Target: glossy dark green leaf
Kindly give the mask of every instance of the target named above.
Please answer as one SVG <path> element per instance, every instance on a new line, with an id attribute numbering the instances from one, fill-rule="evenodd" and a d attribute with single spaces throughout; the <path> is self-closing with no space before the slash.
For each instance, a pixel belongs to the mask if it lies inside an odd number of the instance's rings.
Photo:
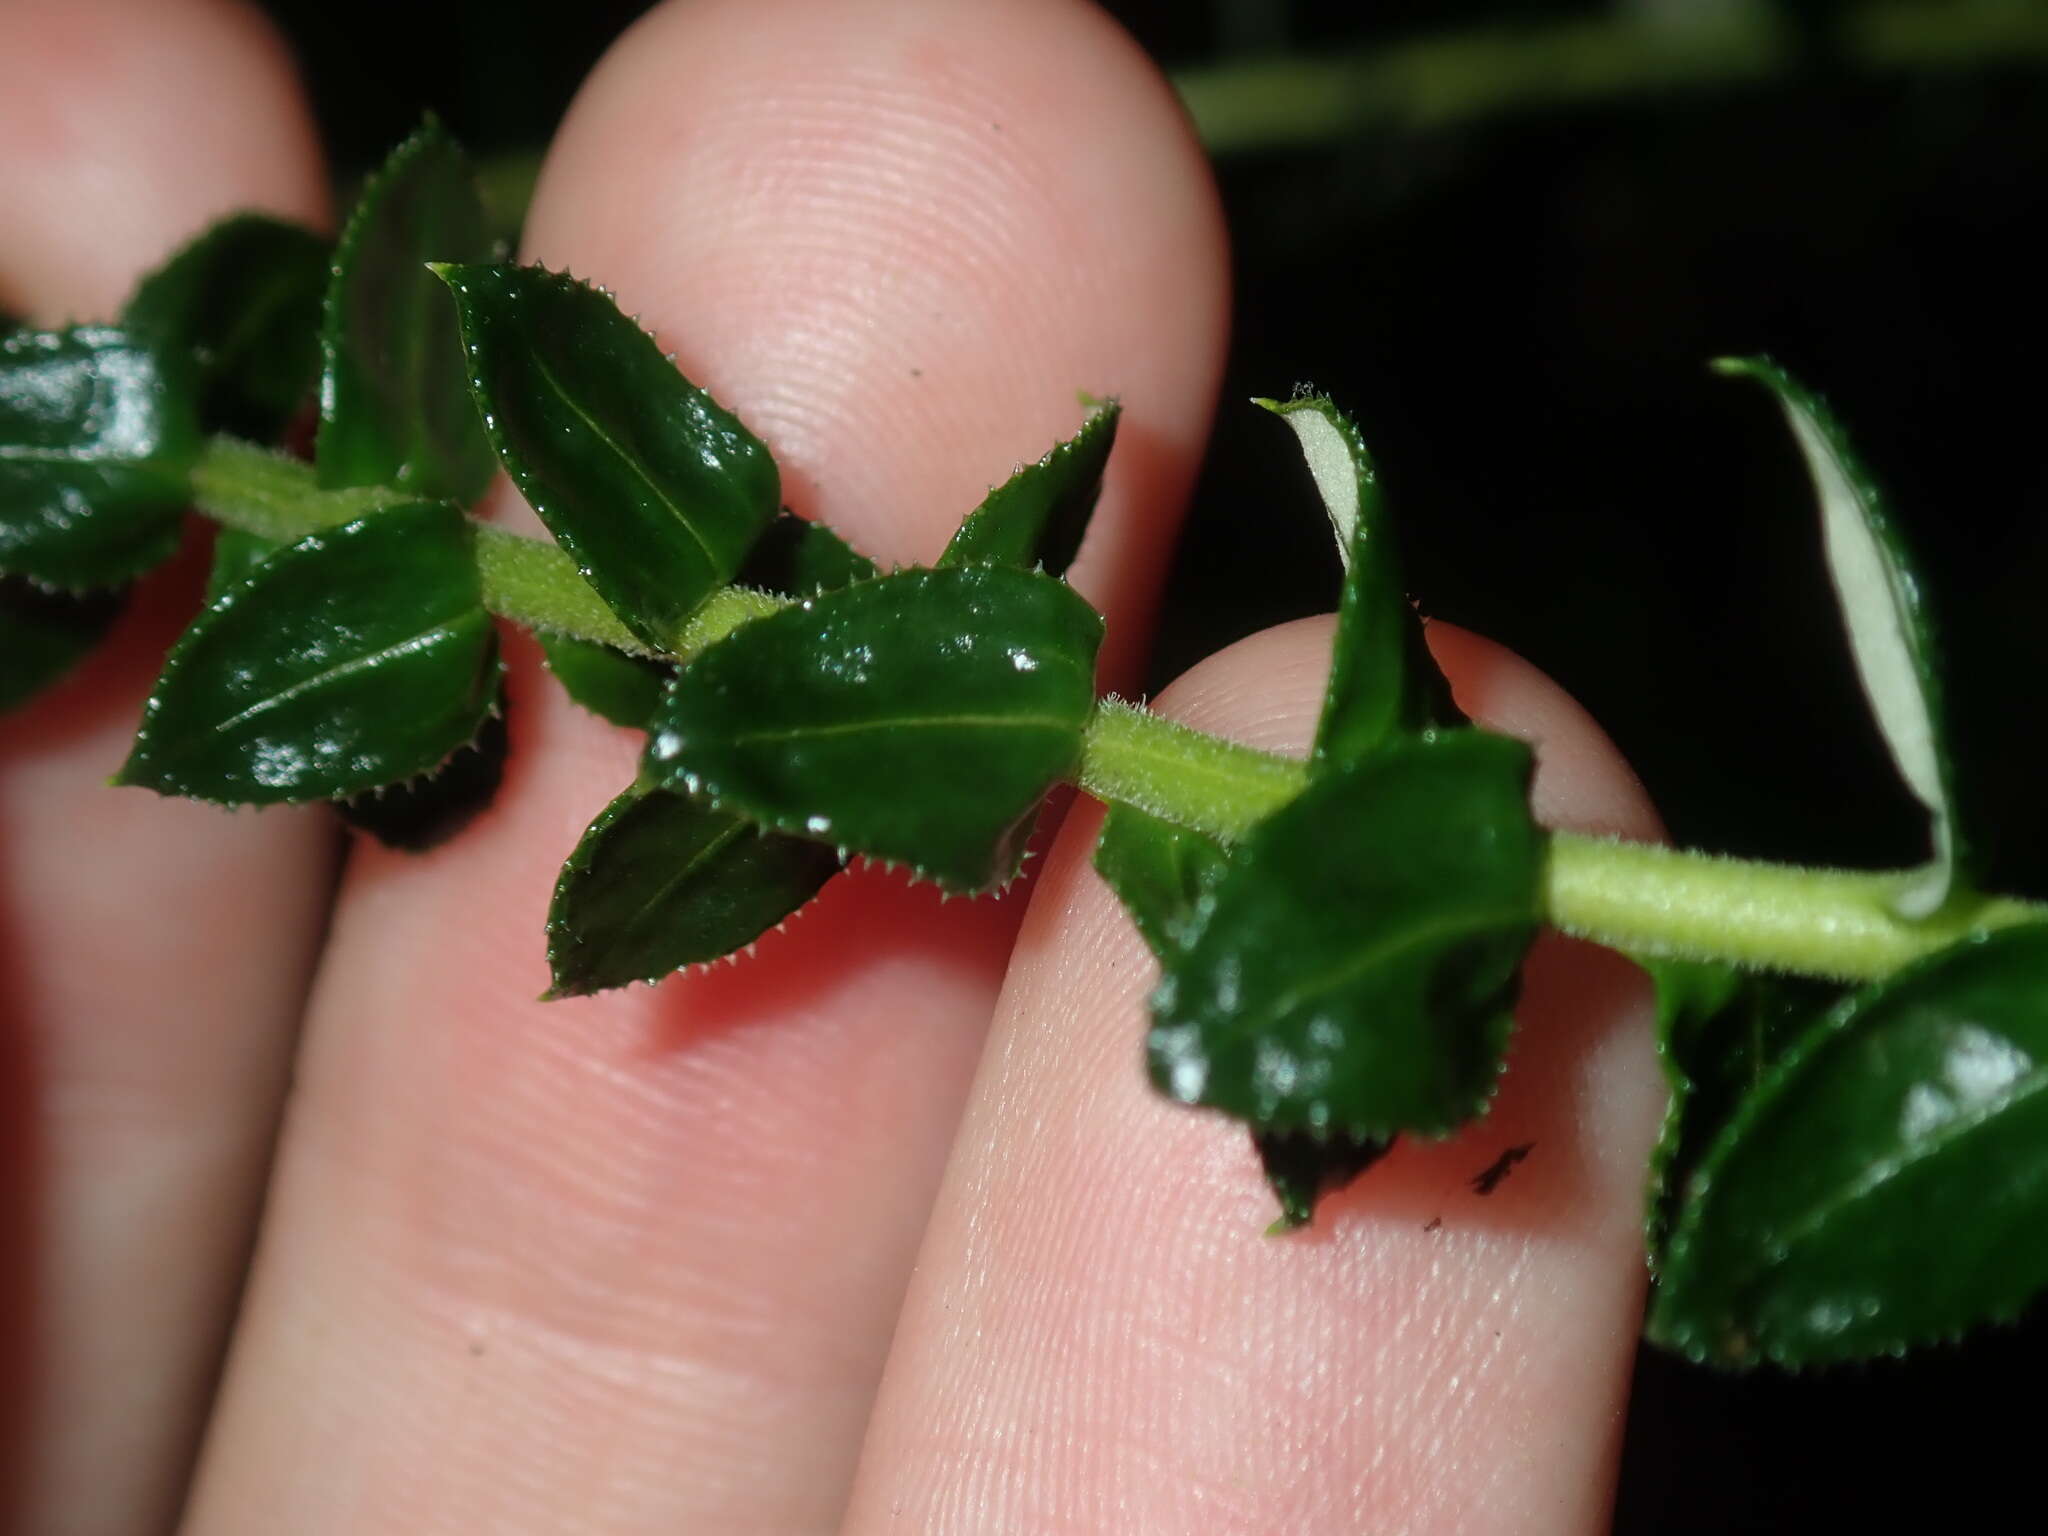
<path id="1" fill-rule="evenodd" d="M 1139 932 L 1162 963 L 1179 958 L 1195 940 L 1213 906 L 1213 891 L 1229 870 L 1228 855 L 1215 840 L 1122 803 L 1109 806 L 1095 851 L 1094 865 L 1127 908 Z M 1282 1213 L 1269 1230 L 1276 1234 L 1309 1224 L 1319 1199 L 1343 1188 L 1391 1149 L 1391 1138 L 1253 1132 L 1251 1140 Z"/>
<path id="2" fill-rule="evenodd" d="M 1206 920 L 1215 889 L 1229 866 L 1223 847 L 1205 834 L 1181 827 L 1130 805 L 1113 803 L 1106 812 L 1094 854 L 1094 867 L 1118 896 L 1153 954 L 1163 961 L 1184 951 Z"/>
<path id="3" fill-rule="evenodd" d="M 19 577 L 0 577 L 0 713 L 15 707 L 60 678 L 98 643 L 121 612 L 123 594 L 117 591 L 79 595 L 47 591 Z"/>
<path id="4" fill-rule="evenodd" d="M 76 591 L 117 586 L 167 559 L 177 548 L 191 469 L 200 445 L 193 386 L 184 364 L 117 330 L 82 326 L 62 333 L 20 332 L 0 340 L 0 573 L 24 576 L 43 585 Z"/>
<path id="5" fill-rule="evenodd" d="M 646 729 L 675 670 L 673 666 L 631 655 L 600 644 L 568 636 L 541 632 L 538 636 L 548 666 L 576 703 L 614 724 L 639 729 Z"/>
<path id="6" fill-rule="evenodd" d="M 454 307 L 426 263 L 489 260 L 495 248 L 467 158 L 446 132 L 431 120 L 398 148 L 366 186 L 336 249 L 321 333 L 321 419 L 315 456 L 320 485 L 328 490 L 381 484 L 466 505 L 481 495 L 495 470 L 494 455 L 470 398 Z"/>
<path id="7" fill-rule="evenodd" d="M 1736 1109 L 1790 1045 L 1843 995 L 1841 985 L 1738 970 L 1723 964 L 1658 958 L 1638 960 L 1656 984 L 1656 1043 L 1670 1095 L 1660 1137 L 1651 1155 L 1645 1243 L 1653 1272 L 1661 1270 L 1665 1245 L 1681 1199 L 1701 1156 Z"/>
<path id="8" fill-rule="evenodd" d="M 1064 574 L 1077 554 L 1101 490 L 1105 469 L 1115 438 L 1120 406 L 1112 400 L 1095 409 L 1074 438 L 1059 443 L 1034 464 L 1021 467 L 962 521 L 937 564 L 942 568 L 971 564 L 1003 564 L 1025 569 L 1040 567 L 1054 575 Z"/>
<path id="9" fill-rule="evenodd" d="M 880 571 L 873 561 L 853 549 L 832 528 L 783 510 L 756 541 L 735 579 L 738 584 L 801 599 L 875 577 Z"/>
<path id="10" fill-rule="evenodd" d="M 248 803 L 333 799 L 408 780 L 435 768 L 476 735 L 489 708 L 497 672 L 495 632 L 482 603 L 469 523 L 444 502 L 389 508 L 306 538 L 272 556 L 203 612 L 173 649 L 148 703 L 137 742 L 117 781 L 200 799 Z"/>
<path id="11" fill-rule="evenodd" d="M 1442 1135 L 1483 1108 L 1499 1070 L 1523 955 L 1537 928 L 1543 841 L 1526 808 L 1530 755 L 1522 744 L 1471 729 L 1396 740 L 1350 766 L 1330 768 L 1235 847 L 1208 920 L 1183 957 L 1167 963 L 1154 999 L 1148 1051 L 1153 1081 L 1170 1098 L 1224 1109 L 1263 1131 L 1340 1133 L 1360 1142 L 1405 1131 Z"/>
<path id="12" fill-rule="evenodd" d="M 2048 1282 L 2048 927 L 2031 924 L 1960 943 L 1848 997 L 1795 1043 L 1741 1107 L 1701 1161 L 1668 1251 L 1648 1330 L 1660 1343 L 1721 1364 L 1818 1364 L 1892 1353 L 2016 1315 Z"/>
<path id="13" fill-rule="evenodd" d="M 503 712 L 502 666 L 492 684 L 488 709 L 474 740 L 456 750 L 448 760 L 422 778 L 373 790 L 334 803 L 343 821 L 388 846 L 414 852 L 425 851 L 450 839 L 488 806 L 501 783 L 510 740 Z"/>
<path id="14" fill-rule="evenodd" d="M 909 864 L 953 889 L 979 892 L 1013 876 L 1032 815 L 1046 789 L 1075 770 L 1093 701 L 1093 672 L 1102 619 L 1055 578 L 1001 567 L 973 566 L 944 571 L 911 570 L 862 583 L 751 622 L 698 657 L 677 679 L 655 720 L 645 764 L 665 787 L 698 793 L 775 829 Z"/>
<path id="15" fill-rule="evenodd" d="M 1719 372 L 1752 378 L 1769 389 L 1781 407 L 1804 456 L 1817 493 L 1827 564 L 1842 610 L 1857 670 L 1879 727 L 1901 776 L 1930 817 L 1934 856 L 1923 877 L 1904 886 L 1894 903 L 1901 916 L 1920 919 L 1938 910 L 1958 887 L 1970 889 L 1979 861 L 1959 825 L 1955 772 L 1946 739 L 1940 657 L 1923 583 L 1876 484 L 1826 404 L 1766 357 L 1717 359 Z"/>
<path id="16" fill-rule="evenodd" d="M 1258 400 L 1294 430 L 1338 538 L 1345 571 L 1331 671 L 1312 756 L 1316 764 L 1348 765 L 1397 736 L 1464 721 L 1423 641 L 1421 623 L 1403 590 L 1398 555 L 1372 458 L 1355 426 L 1326 396 L 1282 401 Z"/>
<path id="17" fill-rule="evenodd" d="M 642 784 L 629 789 L 609 805 L 586 832 L 558 879 L 547 925 L 554 997 L 577 996 L 638 981 L 654 981 L 678 969 L 719 959 L 747 946 L 807 902 L 843 865 L 836 851 L 818 843 L 759 829 L 744 818 L 713 809 L 690 797 Z"/>
<path id="18" fill-rule="evenodd" d="M 330 243 L 304 228 L 262 215 L 240 214 L 216 224 L 142 280 L 124 310 L 122 327 L 190 360 L 199 388 L 201 425 L 258 441 L 273 441 L 312 398 L 320 363 L 322 304 L 329 276 Z"/>
<path id="19" fill-rule="evenodd" d="M 1308 1132 L 1255 1133 L 1252 1139 L 1266 1178 L 1280 1204 L 1282 1214 L 1268 1230 L 1270 1235 L 1296 1229 L 1311 1224 L 1316 1206 L 1323 1197 L 1338 1192 L 1390 1152 L 1395 1138 L 1368 1137 L 1356 1138 L 1341 1134 L 1321 1138 Z"/>
<path id="20" fill-rule="evenodd" d="M 246 580 L 262 562 L 286 546 L 281 542 L 245 530 L 222 526 L 216 530 L 204 601 L 204 606 L 211 606 L 224 592 Z"/>
<path id="21" fill-rule="evenodd" d="M 516 266 L 444 266 L 437 271 L 455 295 L 476 398 L 499 456 L 521 491 L 599 595 L 635 635 L 663 650 L 707 596 L 734 579 L 755 540 L 775 517 L 779 504 L 779 474 L 764 444 L 680 374 L 651 337 L 619 312 L 609 296 L 565 275 Z"/>

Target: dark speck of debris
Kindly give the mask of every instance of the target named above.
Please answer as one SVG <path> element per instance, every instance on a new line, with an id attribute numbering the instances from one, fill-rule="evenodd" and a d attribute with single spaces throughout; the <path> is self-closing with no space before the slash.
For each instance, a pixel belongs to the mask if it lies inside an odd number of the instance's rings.
<path id="1" fill-rule="evenodd" d="M 909 371 L 911 377 L 922 377 L 923 372 L 922 368 L 912 367 Z"/>
<path id="2" fill-rule="evenodd" d="M 1421 1229 L 1426 1233 L 1438 1231 L 1442 1226 L 1442 1220 L 1441 1216 L 1435 1216 Z"/>
<path id="3" fill-rule="evenodd" d="M 480 1357 L 486 1352 L 486 1345 L 484 1340 L 470 1340 L 468 1347 L 468 1353 L 473 1357 Z"/>
<path id="4" fill-rule="evenodd" d="M 1503 1182 L 1514 1167 L 1525 1159 L 1533 1149 L 1533 1142 L 1507 1148 L 1486 1168 L 1471 1179 L 1471 1185 L 1477 1194 L 1484 1196 L 1490 1195 Z"/>

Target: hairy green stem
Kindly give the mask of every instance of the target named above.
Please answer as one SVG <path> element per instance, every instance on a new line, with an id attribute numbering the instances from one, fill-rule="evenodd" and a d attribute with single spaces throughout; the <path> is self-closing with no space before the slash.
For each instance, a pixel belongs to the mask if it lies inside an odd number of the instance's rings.
<path id="1" fill-rule="evenodd" d="M 2048 8 L 2018 0 L 1865 0 L 1843 6 L 1823 23 L 1796 24 L 1771 5 L 1612 13 L 1518 27 L 1493 26 L 1432 35 L 1355 54 L 1284 56 L 1188 70 L 1173 77 L 1206 146 L 1215 154 L 1328 142 L 1370 127 L 1434 128 L 1555 105 L 1588 105 L 1731 87 L 1793 73 L 1817 60 L 1870 75 L 2048 63 Z"/>
<path id="2" fill-rule="evenodd" d="M 1912 872 L 1872 873 L 1796 868 L 1559 833 L 1551 838 L 1544 890 L 1546 915 L 1561 930 L 1633 953 L 1681 956 L 1847 980 L 1874 979 L 1971 933 L 2048 917 L 2048 907 L 1998 897 L 1958 901 L 1922 922 L 1898 918 L 1893 899 Z M 1077 784 L 1099 799 L 1126 803 L 1226 841 L 1237 840 L 1301 789 L 1307 772 L 1304 762 L 1217 738 L 1111 698 L 1099 705 L 1085 735 Z M 652 651 L 621 626 L 557 545 L 478 524 L 477 553 L 487 608 L 527 627 L 556 631 L 630 651 L 686 660 L 742 624 L 786 605 L 782 598 L 731 586 L 713 595 L 660 653 Z M 215 439 L 195 472 L 195 500 L 219 522 L 275 539 L 289 540 L 413 498 L 386 488 L 321 492 L 306 465 L 232 440 Z"/>
<path id="3" fill-rule="evenodd" d="M 730 587 L 714 595 L 662 649 L 650 647 L 622 625 L 582 577 L 573 559 L 553 543 L 478 524 L 476 550 L 485 607 L 523 627 L 572 635 L 638 655 L 688 658 L 745 621 L 780 606 L 777 598 Z M 220 523 L 278 541 L 288 541 L 418 497 L 386 486 L 323 492 L 309 467 L 298 460 L 223 436 L 210 440 L 193 473 L 194 498 L 200 509 Z"/>

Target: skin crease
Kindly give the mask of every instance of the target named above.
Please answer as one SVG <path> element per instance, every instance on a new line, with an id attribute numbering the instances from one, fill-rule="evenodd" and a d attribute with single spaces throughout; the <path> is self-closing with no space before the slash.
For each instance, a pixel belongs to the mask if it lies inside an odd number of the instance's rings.
<path id="1" fill-rule="evenodd" d="M 1093 810 L 1078 812 L 1051 852 L 983 1055 L 1020 904 L 944 904 L 892 880 L 850 878 L 746 963 L 598 999 L 541 1007 L 540 923 L 557 862 L 631 772 L 637 742 L 570 707 L 515 637 L 511 764 L 499 801 L 460 838 L 422 859 L 356 846 L 324 959 L 228 1372 L 181 1528 L 191 1532 L 1083 1531 L 1588 1531 L 1603 1519 L 1640 1301 L 1637 1181 L 1658 1098 L 1634 972 L 1577 946 L 1547 945 L 1534 965 L 1515 1066 L 1490 1117 L 1453 1143 L 1401 1151 L 1304 1238 L 1260 1239 L 1270 1208 L 1238 1130 L 1150 1099 L 1137 1062 L 1149 961 L 1085 864 Z M 660 7 L 620 42 L 580 95 L 543 173 L 525 254 L 603 281 L 776 450 L 789 500 L 886 560 L 929 558 L 990 482 L 1076 425 L 1075 387 L 1121 394 L 1129 415 L 1076 584 L 1111 617 L 1105 682 L 1129 677 L 1221 367 L 1227 285 L 1220 219 L 1201 158 L 1153 68 L 1098 13 L 1070 0 L 703 0 Z M 75 762 L 0 805 L 8 873 L 121 869 L 141 907 L 54 934 L 7 910 L 7 937 L 107 988 L 106 931 L 160 943 L 132 998 L 88 998 L 73 1034 L 103 1040 L 108 1018 L 160 1028 L 168 997 L 194 999 L 180 1063 L 253 1053 L 252 1081 L 212 1082 L 196 1066 L 136 1080 L 149 1113 L 223 1106 L 267 1131 L 279 1084 L 281 963 L 316 931 L 317 857 L 275 855 L 291 879 L 208 868 L 204 888 L 245 894 L 232 948 L 147 871 L 189 869 L 195 843 L 155 829 L 80 850 L 97 773 Z M 127 1354 L 54 1359 L 70 1379 L 26 1404 L 43 1422 L 24 1531 L 161 1530 L 197 1425 L 190 1365 L 136 1370 L 150 1349 L 219 1337 L 239 1278 L 239 1221 L 215 1218 L 94 1252 L 21 1290 Z M 229 7 L 134 3 L 119 18 L 224 123 L 226 166 L 297 166 L 297 189 L 232 175 L 194 192 L 207 212 L 318 186 L 303 112 L 261 30 Z M 1641 793 L 1591 722 L 1521 663 L 1441 627 L 1432 637 L 1468 708 L 1538 742 L 1538 810 L 1579 826 L 1655 836 Z M 1211 662 L 1171 696 L 1184 717 L 1265 745 L 1299 744 L 1311 723 L 1329 640 L 1315 624 L 1268 634 Z M 46 1150 L 5 1148 L 13 1173 L 53 1176 L 39 1200 L 105 1227 L 93 1198 L 134 1157 L 105 1122 L 109 1164 L 66 1186 Z M 98 55 L 42 7 L 0 0 L 0 23 L 50 43 L 51 95 L 87 90 Z M 148 1210 L 254 1187 L 268 1149 L 253 1133 L 210 1175 L 171 1165 Z M 60 292 L 63 261 L 6 244 L 39 217 L 0 227 L 0 270 L 39 311 L 107 298 Z M 146 116 L 77 163 L 150 178 Z M 1465 1182 L 1505 1144 L 1538 1147 L 1486 1202 Z M 229 829 L 270 823 L 173 806 L 235 858 Z M 0 1064 L 35 1091 L 48 1032 Z M 76 1403 L 132 1393 L 79 1428 Z"/>

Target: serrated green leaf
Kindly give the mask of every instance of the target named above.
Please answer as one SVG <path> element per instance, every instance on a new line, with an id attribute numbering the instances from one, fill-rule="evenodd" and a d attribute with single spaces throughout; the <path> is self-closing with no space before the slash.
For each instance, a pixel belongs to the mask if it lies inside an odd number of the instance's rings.
<path id="1" fill-rule="evenodd" d="M 643 784 L 630 788 L 600 813 L 563 867 L 550 909 L 548 932 L 553 997 L 578 996 L 639 981 L 655 981 L 675 970 L 721 958 L 747 946 L 802 906 L 843 866 L 835 851 L 815 842 L 760 830 L 748 821 L 681 795 Z"/>
<path id="2" fill-rule="evenodd" d="M 1324 1196 L 1338 1192 L 1390 1152 L 1395 1138 L 1333 1136 L 1326 1139 L 1307 1133 L 1254 1133 L 1252 1140 L 1266 1178 L 1283 1212 L 1268 1230 L 1270 1236 L 1311 1224 L 1316 1205 Z"/>
<path id="3" fill-rule="evenodd" d="M 782 510 L 755 543 L 735 579 L 738 584 L 801 599 L 875 577 L 880 571 L 873 561 L 853 549 L 830 527 Z"/>
<path id="4" fill-rule="evenodd" d="M 2012 1317 L 2048 1283 L 2048 925 L 2030 924 L 1963 941 L 1847 998 L 1796 1042 L 1729 1123 L 1702 1160 L 1668 1251 L 1648 1329 L 1657 1342 L 1727 1366 L 1770 1360 L 1793 1367 L 1865 1358 L 1956 1336 L 1969 1327 Z"/>
<path id="5" fill-rule="evenodd" d="M 957 891 L 982 891 L 1014 875 L 1030 819 L 1045 791 L 1077 768 L 1083 730 L 1093 708 L 1093 670 L 1103 622 L 1083 600 L 1055 578 L 1001 567 L 973 566 L 944 571 L 911 570 L 862 583 L 751 622 L 701 655 L 676 679 L 654 723 L 645 762 L 649 776 L 670 789 L 697 793 L 772 828 L 904 863 Z"/>
<path id="6" fill-rule="evenodd" d="M 569 636 L 539 632 L 538 637 L 549 668 L 577 704 L 614 724 L 642 730 L 646 729 L 675 670 L 673 666 L 620 652 L 607 646 Z"/>
<path id="7" fill-rule="evenodd" d="M 1842 609 L 1856 667 L 1877 723 L 1900 774 L 1930 816 L 1934 857 L 1924 876 L 1902 888 L 1893 905 L 1902 917 L 1920 919 L 1938 910 L 1958 888 L 1970 889 L 1978 862 L 1959 824 L 1955 772 L 1946 741 L 1939 654 L 1923 584 L 1874 480 L 1826 405 L 1767 357 L 1717 359 L 1717 372 L 1755 379 L 1773 393 L 1802 452 L 1817 493 L 1828 569 Z"/>
<path id="8" fill-rule="evenodd" d="M 392 508 L 310 536 L 275 554 L 203 612 L 172 650 L 146 709 L 136 744 L 116 781 L 206 800 L 255 804 L 339 798 L 426 774 L 475 737 L 490 704 L 497 670 L 495 632 L 482 603 L 469 523 L 452 504 L 422 503 Z"/>
<path id="9" fill-rule="evenodd" d="M 937 563 L 942 568 L 973 564 L 999 564 L 1063 575 L 1076 556 L 1099 496 L 1121 409 L 1111 400 L 1094 409 L 1077 435 L 1056 445 L 1034 464 L 1021 467 L 964 519 Z"/>
<path id="10" fill-rule="evenodd" d="M 0 713 L 15 707 L 60 678 L 95 646 L 119 615 L 125 594 L 117 591 L 77 596 L 43 590 L 20 577 L 0 577 Z"/>
<path id="11" fill-rule="evenodd" d="M 1229 872 L 1229 856 L 1217 841 L 1122 803 L 1108 808 L 1094 855 L 1095 867 L 1127 908 L 1140 934 L 1163 965 L 1186 954 L 1213 909 L 1213 891 Z M 1387 1153 L 1392 1139 L 1254 1132 L 1251 1140 L 1282 1213 L 1270 1230 L 1279 1233 L 1310 1223 L 1318 1199 L 1340 1189 Z"/>
<path id="12" fill-rule="evenodd" d="M 608 296 L 578 281 L 534 267 L 449 265 L 436 268 L 455 296 L 477 404 L 489 425 L 490 440 L 519 489 L 621 622 L 652 647 L 665 650 L 703 599 L 733 580 L 753 544 L 779 510 L 779 476 L 768 449 L 731 415 L 681 375 L 648 334 L 621 314 Z"/>
<path id="13" fill-rule="evenodd" d="M 200 424 L 258 441 L 273 441 L 311 398 L 319 370 L 322 305 L 329 274 L 330 243 L 304 228 L 262 215 L 242 213 L 215 224 L 141 281 L 123 312 L 122 327 L 190 360 L 198 384 Z"/>
<path id="14" fill-rule="evenodd" d="M 474 738 L 423 778 L 369 791 L 334 803 L 341 820 L 388 846 L 411 852 L 425 851 L 450 839 L 488 806 L 500 785 L 510 739 L 503 712 L 502 665 L 495 669 L 487 712 Z"/>
<path id="15" fill-rule="evenodd" d="M 53 333 L 23 331 L 0 339 L 0 573 L 22 576 L 46 586 L 75 591 L 118 586 L 170 557 L 178 545 L 190 474 L 200 446 L 194 389 L 186 366 L 121 331 L 98 326 Z"/>
<path id="16" fill-rule="evenodd" d="M 1204 924 L 1215 887 L 1227 872 L 1228 858 L 1218 841 L 1126 804 L 1112 803 L 1106 812 L 1093 857 L 1094 867 L 1120 899 L 1152 953 L 1162 961 L 1184 951 Z"/>
<path id="17" fill-rule="evenodd" d="M 1659 957 L 1637 959 L 1655 983 L 1657 1049 L 1670 1094 L 1659 1139 L 1651 1155 L 1646 1218 L 1646 1249 L 1653 1274 L 1661 1270 L 1672 1222 L 1700 1157 L 1739 1105 L 1797 1037 L 1843 994 L 1840 985 L 1737 970 L 1734 966 Z"/>
<path id="18" fill-rule="evenodd" d="M 426 498 L 446 498 L 467 506 L 483 493 L 496 467 L 490 444 L 470 398 L 454 308 L 426 263 L 488 261 L 495 249 L 470 164 L 456 143 L 431 119 L 400 146 L 366 186 L 336 248 L 321 332 L 321 415 L 315 465 L 324 490 L 387 484 Z"/>
<path id="19" fill-rule="evenodd" d="M 216 531 L 203 606 L 211 606 L 224 592 L 246 580 L 262 562 L 286 546 L 283 542 L 244 530 L 221 525 Z"/>
<path id="20" fill-rule="evenodd" d="M 1296 436 L 1312 478 L 1330 521 L 1340 559 L 1348 571 L 1360 542 L 1359 524 L 1362 518 L 1369 525 L 1379 519 L 1377 472 L 1356 427 L 1326 397 L 1305 395 L 1286 402 L 1255 396 L 1253 403 L 1280 416 Z"/>
<path id="21" fill-rule="evenodd" d="M 1537 925 L 1543 840 L 1526 807 L 1530 754 L 1522 744 L 1476 730 L 1396 740 L 1355 763 L 1326 771 L 1233 849 L 1231 874 L 1216 888 L 1211 916 L 1184 956 L 1168 963 L 1153 999 L 1148 1054 L 1154 1084 L 1174 1100 L 1224 1109 L 1263 1131 L 1339 1133 L 1361 1142 L 1405 1131 L 1443 1135 L 1483 1108 L 1499 1071 L 1523 956 Z"/>
<path id="22" fill-rule="evenodd" d="M 1371 457 L 1355 425 L 1326 397 L 1306 397 L 1284 402 L 1263 399 L 1255 402 L 1279 416 L 1297 435 L 1340 542 L 1345 571 L 1331 670 L 1312 754 L 1312 763 L 1346 766 L 1401 735 L 1464 722 L 1423 640 L 1421 622 L 1405 596 L 1396 546 Z"/>

